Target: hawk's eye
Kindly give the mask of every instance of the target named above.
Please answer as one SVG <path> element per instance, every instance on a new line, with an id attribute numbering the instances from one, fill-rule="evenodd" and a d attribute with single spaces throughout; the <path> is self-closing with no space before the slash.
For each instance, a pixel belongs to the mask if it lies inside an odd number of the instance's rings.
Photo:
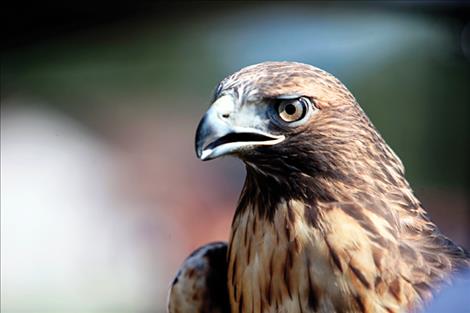
<path id="1" fill-rule="evenodd" d="M 282 121 L 289 123 L 298 121 L 304 117 L 305 117 L 309 107 L 310 101 L 304 97 L 299 97 L 301 98 L 293 99 L 283 100 L 279 103 L 278 108 L 278 114 Z"/>

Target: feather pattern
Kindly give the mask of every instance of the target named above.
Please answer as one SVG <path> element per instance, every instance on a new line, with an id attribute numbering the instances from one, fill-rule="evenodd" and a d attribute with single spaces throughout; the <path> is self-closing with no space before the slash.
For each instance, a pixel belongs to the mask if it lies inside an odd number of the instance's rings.
<path id="1" fill-rule="evenodd" d="M 239 106 L 256 105 L 284 95 L 299 95 L 311 98 L 318 110 L 306 123 L 294 128 L 281 128 L 270 124 L 269 131 L 285 135 L 286 139 L 280 144 L 259 146 L 236 153 L 246 164 L 247 176 L 233 220 L 227 256 L 227 281 L 231 312 L 243 313 L 248 312 L 410 312 L 417 311 L 456 273 L 470 267 L 469 254 L 442 234 L 428 216 L 406 180 L 402 162 L 382 138 L 346 87 L 332 75 L 312 66 L 293 62 L 266 62 L 245 68 L 221 81 L 219 96 L 227 93 L 235 94 Z"/>

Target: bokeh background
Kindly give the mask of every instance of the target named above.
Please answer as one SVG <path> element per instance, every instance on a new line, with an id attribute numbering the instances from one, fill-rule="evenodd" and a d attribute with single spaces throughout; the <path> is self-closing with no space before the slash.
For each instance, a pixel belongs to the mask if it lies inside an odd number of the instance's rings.
<path id="1" fill-rule="evenodd" d="M 196 159 L 193 146 L 196 125 L 209 104 L 213 90 L 219 80 L 241 67 L 266 60 L 293 60 L 313 64 L 334 74 L 348 86 L 387 141 L 404 162 L 408 179 L 432 217 L 446 234 L 465 247 L 470 247 L 469 153 L 470 133 L 470 25 L 468 4 L 424 3 L 315 3 L 293 2 L 158 4 L 151 2 L 100 4 L 79 1 L 69 3 L 2 4 L 1 96 L 1 312 L 164 312 L 168 285 L 181 262 L 195 248 L 207 242 L 227 239 L 231 220 L 245 174 L 241 161 L 229 158 L 202 163 Z"/>

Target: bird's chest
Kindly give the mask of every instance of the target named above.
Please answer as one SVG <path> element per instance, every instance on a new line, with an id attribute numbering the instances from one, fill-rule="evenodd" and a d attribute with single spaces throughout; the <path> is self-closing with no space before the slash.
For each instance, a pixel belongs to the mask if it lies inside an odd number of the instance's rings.
<path id="1" fill-rule="evenodd" d="M 237 216 L 233 225 L 230 244 L 228 281 L 232 312 L 335 312 L 337 308 L 351 306 L 344 299 L 344 294 L 348 292 L 348 288 L 332 265 L 328 252 L 328 248 L 319 231 L 305 223 L 302 203 L 294 203 L 289 206 L 290 213 L 286 210 L 278 210 L 272 220 L 261 218 L 252 210 L 248 210 L 244 213 Z"/>

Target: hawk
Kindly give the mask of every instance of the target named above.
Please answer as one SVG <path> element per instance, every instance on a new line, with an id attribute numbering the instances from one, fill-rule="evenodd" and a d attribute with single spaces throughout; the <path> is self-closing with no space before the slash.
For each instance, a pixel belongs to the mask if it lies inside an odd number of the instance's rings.
<path id="1" fill-rule="evenodd" d="M 170 289 L 169 312 L 230 312 L 234 313 L 263 312 L 381 312 L 385 313 L 419 311 L 440 287 L 451 280 L 453 274 L 470 268 L 470 254 L 442 234 L 430 219 L 405 178 L 403 164 L 383 139 L 347 88 L 331 74 L 310 65 L 292 62 L 266 62 L 246 67 L 226 78 L 218 85 L 212 104 L 198 126 L 196 137 L 196 154 L 203 161 L 229 155 L 239 157 L 246 166 L 246 178 L 234 216 L 229 243 L 215 243 L 202 247 L 184 262 Z"/>

